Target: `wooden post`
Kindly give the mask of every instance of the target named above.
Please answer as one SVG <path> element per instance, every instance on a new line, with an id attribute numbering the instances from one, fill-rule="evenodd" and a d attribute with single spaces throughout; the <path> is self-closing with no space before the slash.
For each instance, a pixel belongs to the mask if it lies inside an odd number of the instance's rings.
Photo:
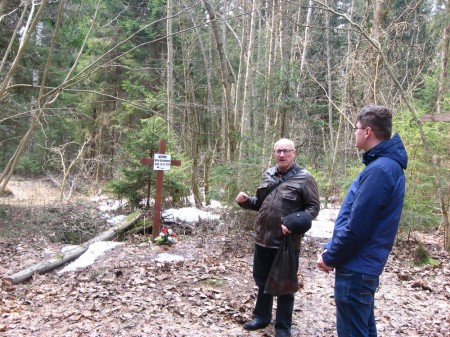
<path id="1" fill-rule="evenodd" d="M 155 202 L 154 207 L 153 218 L 152 237 L 155 238 L 159 235 L 160 229 L 160 216 L 162 203 L 163 187 L 163 180 L 164 170 L 160 169 L 156 169 L 156 187 Z M 163 139 L 160 139 L 158 154 L 165 154 L 166 148 L 166 144 L 167 140 Z M 148 166 L 154 165 L 155 159 L 151 158 L 141 158 L 140 163 L 144 165 L 150 165 Z M 178 166 L 182 165 L 180 160 L 170 160 L 170 165 Z"/>

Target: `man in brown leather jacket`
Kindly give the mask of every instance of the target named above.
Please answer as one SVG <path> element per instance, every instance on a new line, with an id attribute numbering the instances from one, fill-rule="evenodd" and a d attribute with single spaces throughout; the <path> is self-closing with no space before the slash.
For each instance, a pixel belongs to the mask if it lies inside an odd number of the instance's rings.
<path id="1" fill-rule="evenodd" d="M 296 252 L 297 270 L 301 239 L 304 233 L 303 226 L 291 226 L 291 222 L 283 223 L 283 218 L 295 212 L 309 223 L 319 214 L 320 206 L 317 185 L 311 174 L 305 169 L 300 167 L 295 160 L 295 145 L 291 140 L 283 138 L 274 144 L 274 152 L 277 165 L 268 169 L 263 173 L 261 182 L 255 196 L 250 197 L 245 192 L 241 192 L 236 196 L 236 201 L 242 208 L 260 211 L 254 224 L 254 240 L 255 244 L 254 251 L 253 276 L 258 289 L 257 301 L 253 313 L 253 320 L 243 324 L 245 330 L 256 330 L 266 327 L 271 323 L 272 317 L 273 296 L 264 292 L 266 280 L 276 254 L 284 235 L 290 235 Z M 286 337 L 290 336 L 294 303 L 294 293 L 277 297 L 277 309 L 275 323 L 276 337 Z M 270 189 L 272 185 L 280 183 L 276 188 Z"/>

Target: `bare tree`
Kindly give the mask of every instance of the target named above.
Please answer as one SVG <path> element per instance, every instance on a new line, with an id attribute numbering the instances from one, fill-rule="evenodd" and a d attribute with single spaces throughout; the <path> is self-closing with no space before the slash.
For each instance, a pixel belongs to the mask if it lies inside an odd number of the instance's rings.
<path id="1" fill-rule="evenodd" d="M 167 69 L 167 83 L 166 87 L 167 103 L 167 125 L 169 131 L 172 128 L 173 122 L 173 95 L 174 87 L 173 89 L 174 82 L 173 71 L 173 38 L 172 34 L 173 16 L 173 0 L 167 0 L 167 22 L 166 26 L 167 44 L 167 63 L 166 61 Z"/>
<path id="2" fill-rule="evenodd" d="M 289 84 L 291 45 L 291 39 L 292 31 L 290 22 L 291 12 L 291 5 L 289 1 L 280 1 L 279 5 L 280 27 L 280 52 L 281 66 L 280 71 L 282 75 L 281 82 L 281 90 L 279 99 L 282 103 L 278 111 L 277 118 L 279 122 L 279 127 L 278 134 L 280 138 L 289 136 L 289 132 L 288 125 L 290 109 L 288 102 L 288 100 L 290 93 L 290 82 Z"/>
<path id="3" fill-rule="evenodd" d="M 330 144 L 329 148 L 334 149 L 334 143 L 333 120 L 333 103 L 332 105 L 333 97 L 333 83 L 332 76 L 331 53 L 331 36 L 330 32 L 331 28 L 330 19 L 331 13 L 327 11 L 325 13 L 325 21 L 326 27 L 325 36 L 326 40 L 325 44 L 326 48 L 327 75 L 328 89 L 328 118 L 329 140 L 329 144 Z M 327 0 L 324 2 L 327 3 Z"/>
<path id="4" fill-rule="evenodd" d="M 205 70 L 206 84 L 206 102 L 205 113 L 208 114 L 207 119 L 214 120 L 214 116 L 216 115 L 216 108 L 214 102 L 212 79 L 212 58 L 210 54 L 207 54 L 206 48 L 197 26 L 194 30 L 195 37 L 193 43 L 191 44 L 199 47 Z M 212 163 L 213 155 L 212 135 L 217 131 L 213 124 L 209 123 L 206 125 L 198 124 L 199 132 L 204 132 L 206 136 L 207 149 L 204 152 L 203 162 L 204 168 L 203 181 L 206 205 L 210 205 L 209 187 L 210 169 Z M 193 185 L 197 185 L 197 190 L 192 192 L 198 197 L 194 197 L 196 202 L 200 202 L 200 191 L 198 190 L 199 182 L 199 171 L 197 167 L 196 176 L 191 179 Z M 189 17 L 192 24 L 195 28 L 195 22 L 191 12 L 188 12 Z M 190 136 L 187 131 L 183 133 L 185 139 L 189 139 Z M 207 36 L 208 42 L 210 42 L 210 32 L 208 29 Z M 192 165 L 202 165 L 198 161 L 198 157 L 196 162 Z M 199 156 L 199 144 L 195 147 Z M 198 135 L 196 135 L 195 143 L 199 143 L 198 137 Z M 186 45 L 183 49 L 183 57 L 185 54 Z M 185 64 L 184 71 L 187 69 Z M 196 45 L 195 40 L 199 44 Z"/>
<path id="5" fill-rule="evenodd" d="M 253 67 L 253 51 L 255 32 L 255 19 L 259 1 L 255 0 L 252 0 L 251 4 L 252 4 L 250 15 L 249 33 L 243 46 L 246 51 L 244 90 L 243 99 L 241 121 L 241 126 L 240 131 L 241 137 L 245 136 L 250 130 L 250 118 L 251 114 L 250 109 L 250 105 L 248 104 L 249 98 L 251 91 L 252 71 Z M 241 141 L 239 151 L 239 159 L 241 160 L 243 157 L 243 143 Z"/>
<path id="6" fill-rule="evenodd" d="M 71 180 L 71 174 L 75 165 L 83 158 L 85 146 L 90 143 L 90 139 L 86 139 L 82 144 L 77 144 L 73 142 L 66 143 L 59 146 L 50 148 L 49 150 L 54 153 L 58 156 L 62 172 L 62 177 L 59 179 L 50 175 L 51 178 L 60 189 L 60 201 L 66 201 L 70 200 L 73 191 L 76 185 L 76 174 Z M 72 154 L 73 150 L 73 147 L 78 145 L 79 147 L 76 157 L 68 162 L 67 153 L 67 148 Z M 68 183 L 70 183 L 67 195 L 66 192 Z"/>
<path id="7" fill-rule="evenodd" d="M 380 55 L 380 59 L 383 63 L 387 71 L 390 78 L 395 84 L 401 96 L 404 103 L 410 112 L 418 128 L 419 134 L 427 156 L 430 167 L 434 169 L 434 153 L 429 145 L 428 140 L 423 129 L 422 121 L 418 117 L 416 110 L 412 104 L 405 91 L 395 75 L 393 71 L 390 63 L 387 59 L 382 49 L 382 44 L 378 41 L 373 39 L 364 29 L 345 14 L 337 11 L 331 8 L 324 3 L 319 1 L 313 0 L 324 8 L 346 19 L 370 44 L 377 52 Z M 443 194 L 445 190 L 442 185 L 444 181 L 438 170 L 433 170 L 437 195 L 440 200 L 444 200 L 445 198 Z M 448 245 L 449 238 L 446 237 L 445 249 L 450 251 L 450 245 Z M 441 209 L 441 214 L 445 214 L 444 213 Z M 444 235 L 446 235 L 446 231 Z"/>
<path id="8" fill-rule="evenodd" d="M 223 40 L 219 32 L 218 21 L 217 23 L 216 15 L 211 5 L 208 0 L 203 0 L 206 9 L 209 17 L 211 26 L 215 40 L 220 63 L 220 69 L 223 93 L 223 114 L 224 125 L 221 125 L 225 131 L 224 145 L 226 145 L 227 160 L 235 160 L 236 141 L 233 136 L 234 132 L 234 125 L 232 109 L 231 88 L 229 77 L 230 75 L 230 71 L 224 46 Z"/>
<path id="9" fill-rule="evenodd" d="M 449 65 L 449 59 L 450 37 L 450 20 L 447 20 L 447 24 L 445 25 L 442 40 L 441 63 L 441 68 L 440 75 L 438 81 L 437 91 L 436 108 L 436 113 L 443 113 L 442 108 L 442 102 L 444 98 L 444 94 L 448 92 L 449 88 L 448 80 L 449 76 L 449 71 L 448 73 Z M 450 18 L 450 0 L 447 0 L 445 5 L 446 15 L 447 18 Z"/>
<path id="10" fill-rule="evenodd" d="M 444 96 L 449 91 L 448 82 L 449 56 L 450 28 L 450 20 L 447 20 L 447 24 L 445 25 L 442 39 L 441 64 L 441 72 L 439 77 L 436 101 L 436 110 L 438 114 L 442 113 L 442 103 Z M 444 245 L 446 251 L 450 251 L 450 225 L 449 216 L 450 208 L 449 204 L 450 192 L 449 183 L 447 182 L 447 186 L 439 187 L 442 189 L 439 194 L 439 200 L 442 217 L 440 227 L 443 231 L 445 240 Z M 447 18 L 450 18 L 450 0 L 446 0 L 446 14 Z M 440 168 L 439 162 L 435 159 L 435 164 L 438 169 Z M 445 182 L 442 183 L 444 186 Z"/>
<path id="11" fill-rule="evenodd" d="M 202 204 L 199 187 L 200 186 L 199 177 L 200 158 L 199 143 L 199 137 L 201 124 L 199 118 L 195 88 L 192 71 L 190 64 L 191 54 L 191 47 L 196 45 L 190 42 L 183 30 L 182 33 L 182 46 L 184 85 L 184 100 L 185 104 L 184 113 L 184 120 L 186 121 L 185 134 L 185 139 L 190 139 L 190 141 L 184 146 L 189 148 L 189 152 L 192 159 L 191 178 L 191 188 L 195 203 L 199 208 Z"/>
<path id="12" fill-rule="evenodd" d="M 271 9 L 269 6 L 271 2 L 267 2 L 266 10 L 271 16 L 267 18 L 270 22 L 270 27 L 268 27 L 267 42 L 268 48 L 266 78 L 269 84 L 274 74 L 274 68 L 276 60 L 276 38 L 279 31 L 279 17 L 277 8 L 278 0 L 273 0 Z M 266 85 L 265 98 L 264 121 L 264 134 L 269 136 L 273 134 L 269 130 L 275 123 L 275 117 L 273 113 L 273 87 L 269 85 Z M 274 141 L 269 137 L 264 137 L 263 151 L 263 158 L 265 159 L 268 157 L 265 151 Z"/>

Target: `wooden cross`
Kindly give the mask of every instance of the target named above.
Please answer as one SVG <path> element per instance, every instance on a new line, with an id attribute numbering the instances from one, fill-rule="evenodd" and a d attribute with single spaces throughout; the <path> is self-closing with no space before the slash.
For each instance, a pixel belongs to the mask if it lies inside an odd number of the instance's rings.
<path id="1" fill-rule="evenodd" d="M 159 235 L 160 227 L 160 216 L 162 201 L 163 184 L 163 180 L 164 170 L 156 170 L 156 191 L 153 218 L 152 236 L 155 238 Z M 166 145 L 167 139 L 160 139 L 159 150 L 158 154 L 165 154 L 166 149 Z M 141 158 L 140 163 L 144 165 L 152 166 L 155 160 L 152 158 Z M 177 166 L 181 166 L 181 160 L 170 160 L 170 165 Z"/>

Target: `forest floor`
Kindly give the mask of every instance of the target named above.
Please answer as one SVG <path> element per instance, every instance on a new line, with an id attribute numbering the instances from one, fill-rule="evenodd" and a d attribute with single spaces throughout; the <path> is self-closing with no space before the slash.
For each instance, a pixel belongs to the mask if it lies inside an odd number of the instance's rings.
<path id="1" fill-rule="evenodd" d="M 103 336 L 145 336 L 154 337 L 184 336 L 201 337 L 274 336 L 273 325 L 255 332 L 246 332 L 241 324 L 251 318 L 256 292 L 251 272 L 252 260 L 252 243 L 250 226 L 243 226 L 236 216 L 223 213 L 220 225 L 201 224 L 189 235 L 179 232 L 177 243 L 169 248 L 154 245 L 143 235 L 129 235 L 123 238 L 123 244 L 106 253 L 85 269 L 59 274 L 60 268 L 42 275 L 36 275 L 24 283 L 11 285 L 3 279 L 29 265 L 48 259 L 58 254 L 69 234 L 76 235 L 82 241 L 106 228 L 106 220 L 100 216 L 96 203 L 80 200 L 65 205 L 56 201 L 58 193 L 49 183 L 42 181 L 14 181 L 10 184 L 15 196 L 0 198 L 0 277 L 3 281 L 0 290 L 0 336 L 16 337 L 25 336 Z M 397 241 L 381 279 L 375 302 L 378 336 L 450 336 L 450 255 L 443 251 L 443 235 L 416 232 Z M 335 311 L 333 297 L 333 273 L 324 274 L 315 267 L 316 257 L 326 239 L 305 237 L 301 250 L 300 287 L 295 303 L 292 336 L 335 336 Z M 417 266 L 413 263 L 416 250 L 421 244 L 430 253 L 431 257 L 440 261 L 438 265 Z M 160 253 L 169 253 L 184 257 L 183 261 L 167 262 L 157 260 Z"/>

